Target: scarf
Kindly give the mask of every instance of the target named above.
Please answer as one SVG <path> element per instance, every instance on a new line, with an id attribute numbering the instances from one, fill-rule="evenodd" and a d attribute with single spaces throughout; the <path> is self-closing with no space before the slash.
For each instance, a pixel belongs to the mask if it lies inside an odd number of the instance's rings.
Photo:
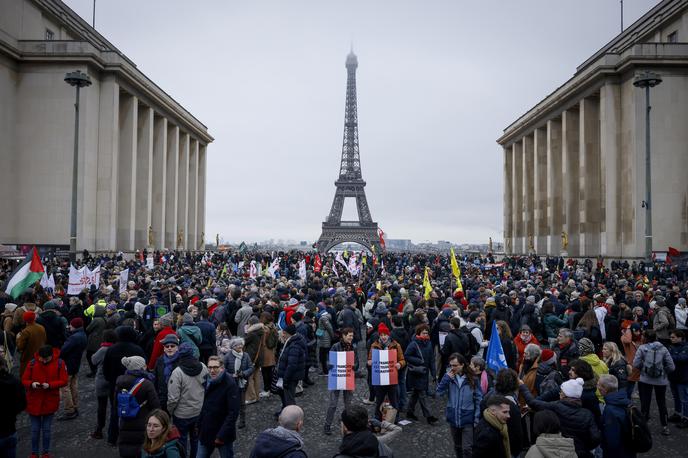
<path id="1" fill-rule="evenodd" d="M 489 409 L 485 409 L 483 413 L 484 419 L 493 427 L 499 431 L 502 438 L 503 445 L 505 452 L 505 458 L 511 458 L 510 444 L 509 442 L 508 429 L 506 424 L 502 424 L 494 415 Z"/>
<path id="2" fill-rule="evenodd" d="M 164 364 L 163 370 L 164 380 L 166 384 L 170 377 L 173 370 L 173 365 L 179 358 L 179 351 L 171 357 L 163 353 L 163 366 Z"/>
<path id="3" fill-rule="evenodd" d="M 138 378 L 143 378 L 152 381 L 155 379 L 155 375 L 145 370 L 127 370 L 126 369 L 125 374 L 132 375 Z"/>

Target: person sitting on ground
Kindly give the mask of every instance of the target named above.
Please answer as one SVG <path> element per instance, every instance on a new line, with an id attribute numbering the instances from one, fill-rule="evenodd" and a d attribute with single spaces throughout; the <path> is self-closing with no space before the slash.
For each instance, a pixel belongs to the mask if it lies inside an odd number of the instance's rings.
<path id="1" fill-rule="evenodd" d="M 296 405 L 287 405 L 282 411 L 279 416 L 279 426 L 275 428 L 271 428 L 261 432 L 258 436 L 254 447 L 250 454 L 250 458 L 272 458 L 278 456 L 284 458 L 307 458 L 307 454 L 304 450 L 304 443 L 299 431 L 303 430 L 304 417 L 304 413 L 302 409 Z"/>
<path id="2" fill-rule="evenodd" d="M 341 423 L 342 441 L 339 449 L 339 453 L 334 455 L 334 458 L 367 457 L 392 457 L 392 451 L 372 433 L 368 427 L 368 414 L 366 409 L 361 406 L 355 405 L 344 410 L 341 415 Z"/>
<path id="3" fill-rule="evenodd" d="M 561 432 L 559 419 L 555 413 L 551 411 L 544 410 L 536 413 L 534 417 L 533 430 L 536 440 L 535 444 L 531 446 L 524 458 L 545 458 L 549 457 L 566 458 L 576 458 L 576 453 L 573 439 L 562 436 Z"/>

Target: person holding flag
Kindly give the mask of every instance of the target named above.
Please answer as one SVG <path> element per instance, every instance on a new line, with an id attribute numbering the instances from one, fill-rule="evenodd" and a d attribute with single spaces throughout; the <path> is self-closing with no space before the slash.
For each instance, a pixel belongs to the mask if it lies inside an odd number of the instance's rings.
<path id="1" fill-rule="evenodd" d="M 396 354 L 396 362 L 394 365 L 396 372 L 406 366 L 403 350 L 400 344 L 390 338 L 390 330 L 384 323 L 380 323 L 378 327 L 378 340 L 373 343 L 369 351 L 367 364 L 373 369 L 373 352 L 376 350 L 393 350 Z M 395 380 L 394 384 L 380 385 L 376 385 L 373 381 L 373 387 L 375 394 L 375 417 L 381 421 L 381 412 L 380 408 L 387 396 L 388 400 L 394 409 L 399 410 L 396 382 Z"/>
<path id="2" fill-rule="evenodd" d="M 461 280 L 461 271 L 455 256 L 454 248 L 452 247 L 450 248 L 451 258 L 451 266 L 452 272 L 456 280 L 457 286 L 456 291 L 463 291 L 463 288 Z"/>
<path id="3" fill-rule="evenodd" d="M 340 393 L 343 395 L 344 405 L 345 409 L 349 409 L 353 398 L 354 390 L 344 389 L 333 389 L 329 391 L 329 399 L 324 428 L 324 434 L 329 435 L 333 434 L 331 428 L 338 402 Z M 332 355 L 334 354 L 336 359 L 338 352 L 351 352 L 351 358 L 353 361 L 353 373 L 355 374 L 359 369 L 359 363 L 356 354 L 356 344 L 354 341 L 354 330 L 351 328 L 345 328 L 341 330 L 341 340 L 333 345 L 330 350 L 330 361 L 332 361 Z M 336 369 L 331 362 L 327 368 L 331 371 Z"/>
<path id="4" fill-rule="evenodd" d="M 492 321 L 492 331 L 491 335 L 494 336 L 489 342 L 486 357 L 486 362 L 487 368 L 492 370 L 496 374 L 502 369 L 506 369 L 508 367 L 505 355 L 499 335 L 497 327 L 497 321 Z"/>
<path id="5" fill-rule="evenodd" d="M 429 269 L 426 265 L 425 269 L 423 282 L 424 290 L 424 298 L 426 301 L 430 299 L 432 290 L 432 286 L 430 282 L 428 273 Z"/>
<path id="6" fill-rule="evenodd" d="M 42 264 L 36 248 L 34 246 L 24 259 L 10 275 L 5 287 L 5 293 L 15 299 L 19 298 L 25 291 L 43 277 L 45 270 Z"/>

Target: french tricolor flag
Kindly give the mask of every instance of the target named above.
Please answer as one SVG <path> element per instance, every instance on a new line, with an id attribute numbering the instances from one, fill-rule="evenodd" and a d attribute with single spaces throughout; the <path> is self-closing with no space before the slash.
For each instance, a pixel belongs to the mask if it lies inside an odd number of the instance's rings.
<path id="1" fill-rule="evenodd" d="M 329 362 L 331 366 L 328 377 L 328 390 L 347 390 L 351 391 L 355 390 L 354 363 L 354 351 L 342 351 L 338 352 L 334 351 L 329 351 Z"/>
<path id="2" fill-rule="evenodd" d="M 397 358 L 396 350 L 384 350 L 372 349 L 372 385 L 376 386 L 397 385 L 398 383 L 398 373 L 396 368 Z"/>

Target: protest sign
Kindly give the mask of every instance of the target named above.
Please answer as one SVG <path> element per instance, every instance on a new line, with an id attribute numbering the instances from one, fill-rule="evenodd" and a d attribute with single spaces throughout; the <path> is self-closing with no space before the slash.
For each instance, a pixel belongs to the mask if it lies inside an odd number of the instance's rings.
<path id="1" fill-rule="evenodd" d="M 329 361 L 331 368 L 328 375 L 328 390 L 347 390 L 351 391 L 355 389 L 354 361 L 355 356 L 353 351 L 343 351 L 339 352 L 333 351 L 329 351 Z"/>
<path id="2" fill-rule="evenodd" d="M 372 385 L 377 386 L 395 385 L 398 384 L 398 373 L 396 368 L 397 358 L 396 350 L 384 350 L 372 349 Z"/>

